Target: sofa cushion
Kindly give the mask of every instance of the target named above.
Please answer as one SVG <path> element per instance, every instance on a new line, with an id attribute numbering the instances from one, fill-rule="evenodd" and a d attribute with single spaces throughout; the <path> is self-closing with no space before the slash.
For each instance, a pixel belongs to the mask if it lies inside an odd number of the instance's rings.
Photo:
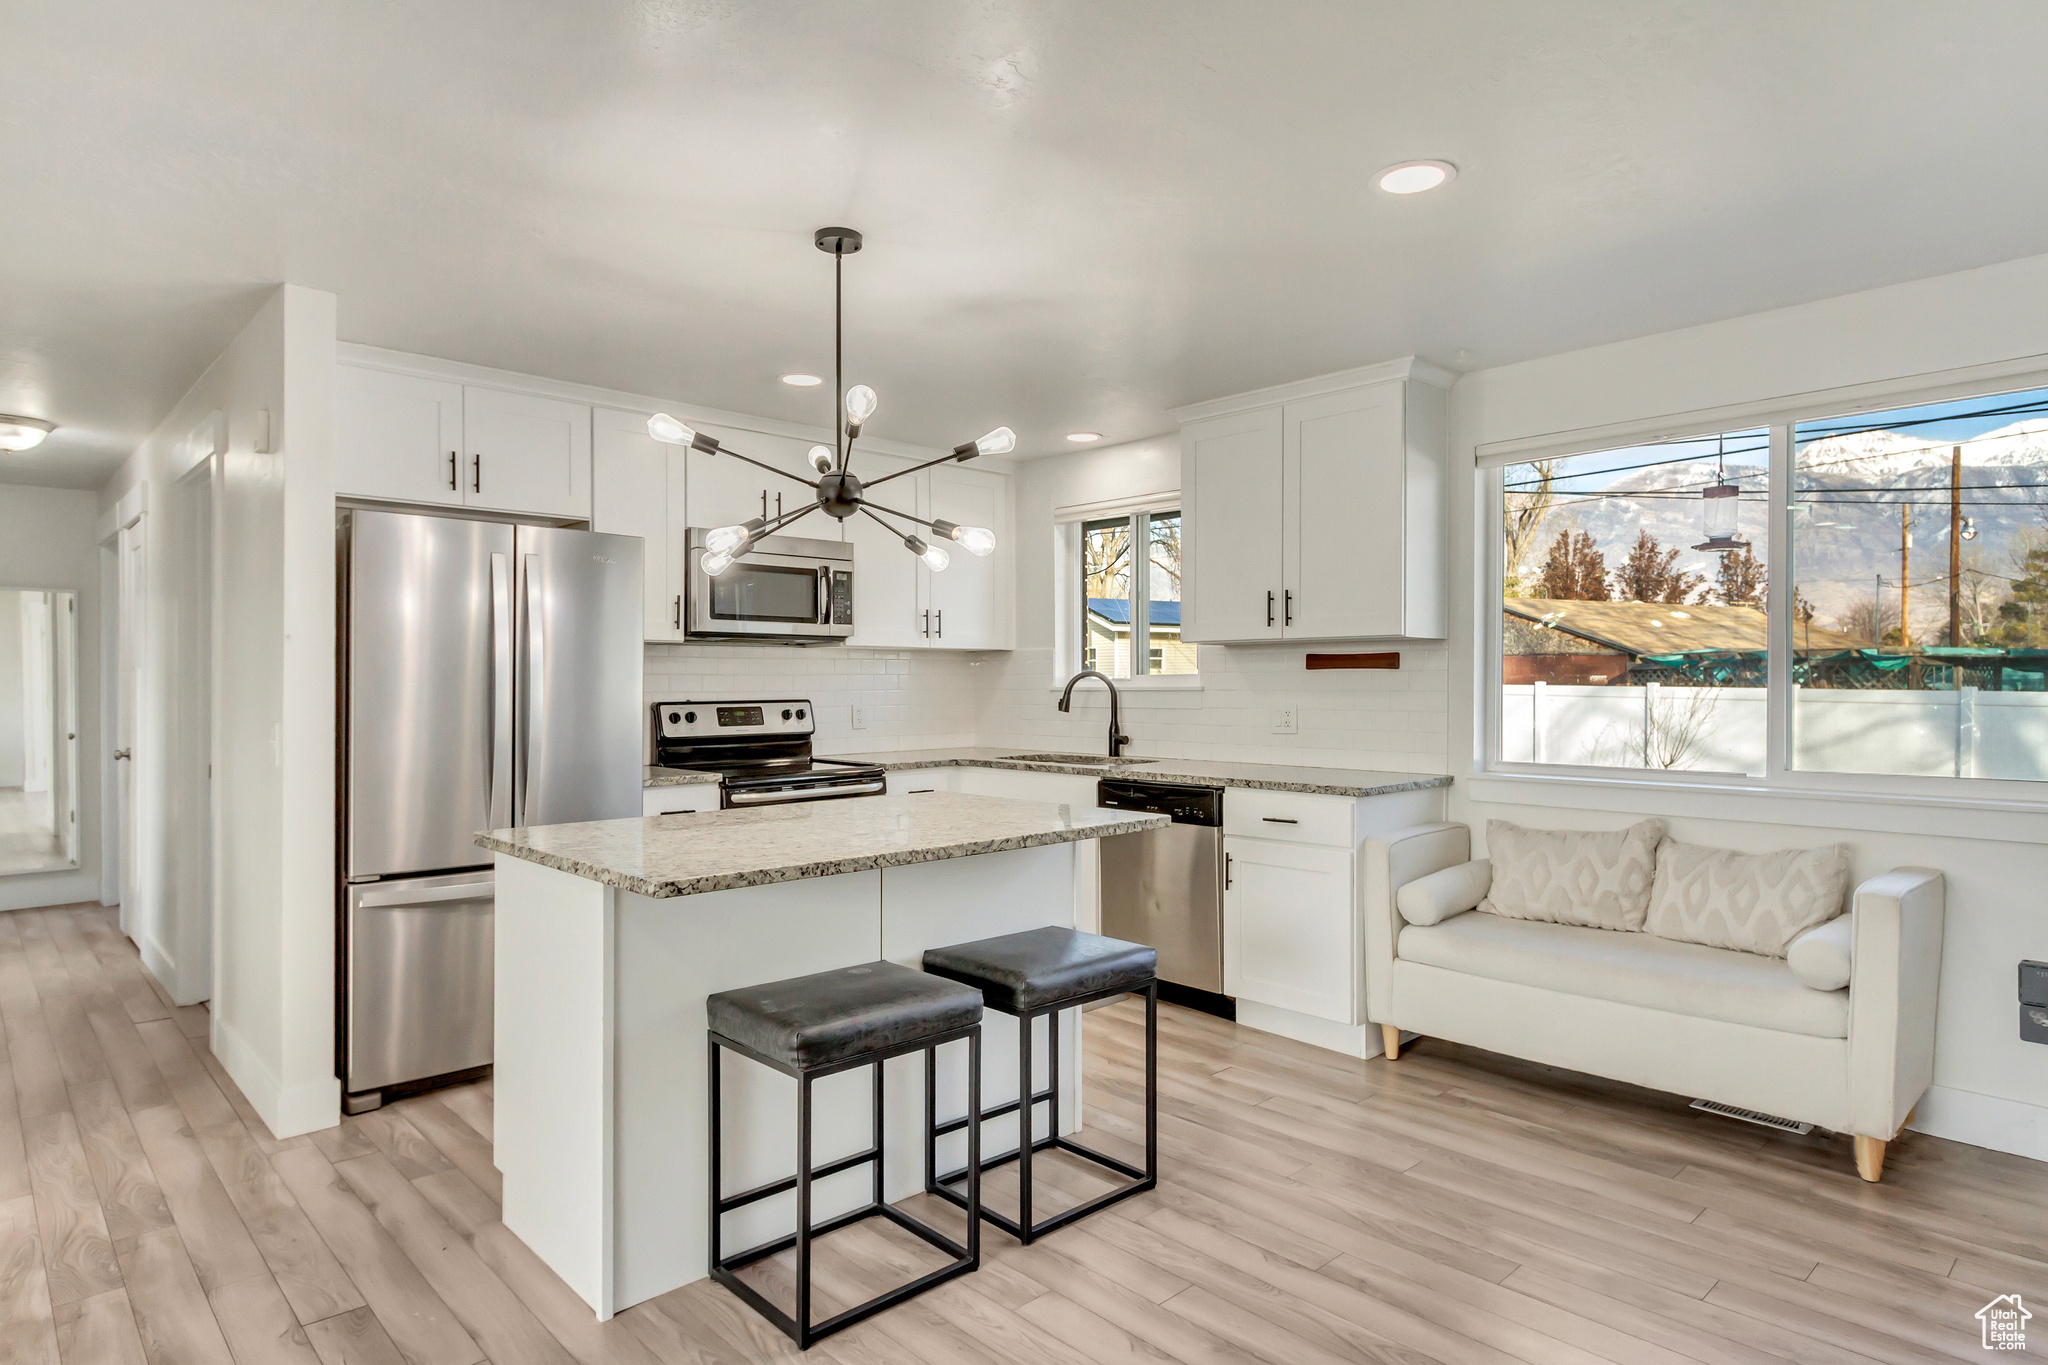
<path id="1" fill-rule="evenodd" d="M 1396 905 L 1403 921 L 1410 924 L 1433 925 L 1454 915 L 1474 909 L 1485 899 L 1491 882 L 1491 866 L 1487 859 L 1479 859 L 1455 865 L 1406 883 L 1396 893 Z"/>
<path id="2" fill-rule="evenodd" d="M 1848 991 L 1814 991 L 1798 980 L 1784 960 L 1634 933 L 1516 920 L 1490 914 L 1465 914 L 1432 926 L 1409 925 L 1401 930 L 1396 944 L 1398 958 L 1490 979 L 1778 1031 L 1827 1038 L 1847 1038 Z"/>
<path id="3" fill-rule="evenodd" d="M 1658 850 L 1647 925 L 1649 932 L 1660 937 L 1783 958 L 1796 936 L 1841 914 L 1850 876 L 1846 849 L 1840 845 L 1754 854 L 1669 841 Z"/>
<path id="4" fill-rule="evenodd" d="M 1853 957 L 1853 917 L 1844 914 L 1802 933 L 1792 941 L 1787 952 L 1787 963 L 1794 974 L 1812 990 L 1837 990 L 1851 983 Z"/>
<path id="5" fill-rule="evenodd" d="M 1497 820 L 1487 821 L 1487 853 L 1493 869 L 1488 897 L 1478 908 L 1499 916 L 1617 930 L 1640 930 L 1644 926 L 1663 822 L 1649 819 L 1619 831 L 1536 830 Z"/>

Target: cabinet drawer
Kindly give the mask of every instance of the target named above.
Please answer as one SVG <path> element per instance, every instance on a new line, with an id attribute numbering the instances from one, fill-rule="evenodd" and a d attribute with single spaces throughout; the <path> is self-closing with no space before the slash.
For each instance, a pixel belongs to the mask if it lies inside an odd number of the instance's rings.
<path id="1" fill-rule="evenodd" d="M 1353 803 L 1348 798 L 1232 788 L 1223 797 L 1225 834 L 1345 848 L 1352 847 Z"/>
<path id="2" fill-rule="evenodd" d="M 709 783 L 650 787 L 645 789 L 643 800 L 643 814 L 647 816 L 688 812 L 716 812 L 719 808 L 719 786 Z"/>

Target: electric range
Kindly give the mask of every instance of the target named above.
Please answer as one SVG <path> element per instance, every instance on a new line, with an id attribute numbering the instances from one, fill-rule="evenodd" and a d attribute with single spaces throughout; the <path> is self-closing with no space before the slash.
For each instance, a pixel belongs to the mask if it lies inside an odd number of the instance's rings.
<path id="1" fill-rule="evenodd" d="M 808 699 L 662 702 L 651 706 L 654 759 L 656 766 L 720 774 L 721 809 L 883 794 L 887 790 L 884 770 L 877 765 L 817 759 L 812 752 L 816 710 Z"/>

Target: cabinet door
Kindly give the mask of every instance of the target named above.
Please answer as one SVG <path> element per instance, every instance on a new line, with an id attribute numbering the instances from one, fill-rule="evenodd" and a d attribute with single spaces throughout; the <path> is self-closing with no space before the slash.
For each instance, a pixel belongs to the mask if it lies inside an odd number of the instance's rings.
<path id="1" fill-rule="evenodd" d="M 901 539 L 867 516 L 857 514 L 843 523 L 845 540 L 852 546 L 854 557 L 854 629 L 848 645 L 877 648 L 920 648 L 926 645 L 924 606 L 920 600 L 921 577 L 925 572 L 917 558 L 904 547 Z M 882 484 L 875 497 L 882 504 L 922 515 L 922 475 L 914 475 Z M 855 470 L 864 479 L 880 478 L 910 466 L 911 462 L 857 451 Z"/>
<path id="2" fill-rule="evenodd" d="M 1356 960 L 1351 854 L 1349 850 L 1225 837 L 1227 880 L 1224 902 L 1225 994 L 1346 1024 L 1356 1022 L 1353 991 Z"/>
<path id="3" fill-rule="evenodd" d="M 581 519 L 590 517 L 591 407 L 555 399 L 471 386 L 464 386 L 464 434 L 468 468 L 462 469 L 464 503 L 471 507 Z"/>
<path id="4" fill-rule="evenodd" d="M 1183 432 L 1184 596 L 1183 638 L 1201 643 L 1282 638 L 1282 410 L 1272 408 L 1189 425 Z"/>
<path id="5" fill-rule="evenodd" d="M 692 449 L 687 453 L 687 526 L 706 530 L 792 510 L 811 497 L 800 484 L 727 455 L 716 455 Z M 809 478 L 811 472 L 804 460 L 806 445 L 742 430 L 705 426 L 699 429 L 752 458 Z M 822 538 L 838 538 L 812 518 L 787 533 Z"/>
<path id="6" fill-rule="evenodd" d="M 930 643 L 936 649 L 1006 649 L 1012 647 L 1010 576 L 1006 569 L 1011 560 L 1007 519 L 1007 480 L 999 474 L 953 466 L 937 466 L 928 472 L 926 517 L 994 530 L 998 549 L 986 558 L 974 556 L 955 542 L 943 542 L 951 556 L 949 567 L 938 574 L 926 570 L 927 604 L 933 612 Z"/>
<path id="7" fill-rule="evenodd" d="M 655 441 L 647 434 L 644 414 L 597 408 L 593 416 L 592 489 L 591 530 L 639 537 L 644 541 L 643 638 L 649 641 L 672 641 L 681 639 L 679 565 L 671 562 L 669 524 L 669 455 L 673 448 Z"/>
<path id="8" fill-rule="evenodd" d="M 387 499 L 414 503 L 459 505 L 462 501 L 458 468 L 462 443 L 463 391 L 457 384 L 341 364 L 337 369 L 335 490 L 339 495 Z"/>
<path id="9" fill-rule="evenodd" d="M 1397 635 L 1403 632 L 1405 500 L 1402 385 L 1389 383 L 1289 405 L 1284 410 L 1285 570 L 1284 634 L 1289 639 L 1337 639 Z"/>

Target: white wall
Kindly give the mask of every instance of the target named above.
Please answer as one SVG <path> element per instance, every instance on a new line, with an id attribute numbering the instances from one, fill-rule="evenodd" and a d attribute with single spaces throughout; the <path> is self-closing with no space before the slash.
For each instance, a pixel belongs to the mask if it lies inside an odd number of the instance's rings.
<path id="1" fill-rule="evenodd" d="M 820 755 L 973 745 L 982 687 L 998 655 L 942 651 L 771 646 L 650 644 L 645 647 L 644 698 L 650 704 L 662 701 L 792 697 L 812 700 L 817 729 L 813 744 Z M 864 709 L 865 728 L 852 729 L 853 707 Z"/>
<path id="2" fill-rule="evenodd" d="M 0 789 L 24 786 L 27 747 L 21 595 L 19 591 L 0 588 Z"/>
<path id="3" fill-rule="evenodd" d="M 1306 645 L 1199 646 L 1199 688 L 1123 686 L 1124 726 L 1134 754 L 1186 758 L 1216 758 L 1429 773 L 1446 772 L 1445 648 L 1405 644 L 1399 671 L 1305 671 Z M 1094 751 L 1106 743 L 1107 691 L 1092 682 L 1076 690 L 1071 713 L 1058 712 L 1055 647 L 1055 510 L 1161 494 L 1171 501 L 1180 489 L 1180 442 L 1177 434 L 1024 463 L 1015 478 L 1018 648 L 1011 656 L 990 656 L 978 732 L 980 743 L 1043 749 Z M 1290 702 L 1300 709 L 1298 734 L 1272 734 L 1271 711 Z"/>
<path id="4" fill-rule="evenodd" d="M 1475 573 L 1481 536 L 1493 534 L 1493 517 L 1480 503 L 1473 456 L 1480 445 L 1545 438 L 1890 380 L 1932 383 L 1942 371 L 2048 356 L 2048 255 L 1466 375 L 1452 389 L 1454 508 L 1455 618 L 1448 673 L 1450 712 L 1460 718 L 1453 740 L 1454 772 L 1477 773 L 1480 763 L 1479 625 L 1498 608 L 1497 587 Z M 1681 840 L 1751 849 L 1846 843 L 1859 878 L 1899 865 L 1929 865 L 1947 873 L 1948 893 L 1935 1087 L 1914 1126 L 1979 1144 L 2048 1159 L 2048 1048 L 2017 1038 L 2016 962 L 2048 958 L 2048 920 L 2038 891 L 2048 870 L 2048 815 L 2026 811 L 1952 812 L 1933 802 L 1900 804 L 1736 791 L 1708 794 L 1622 781 L 1565 787 L 1529 780 L 1462 776 L 1451 792 L 1452 817 L 1481 825 L 1490 817 L 1557 826 L 1612 827 L 1646 815 L 1663 815 Z"/>
<path id="5" fill-rule="evenodd" d="M 340 1087 L 333 1073 L 333 897 L 334 535 L 332 474 L 335 299 L 324 292 L 288 285 L 279 288 L 99 495 L 106 510 L 139 484 L 146 488 L 150 627 L 142 734 L 163 737 L 137 771 L 139 820 L 150 832 L 138 877 L 145 903 L 134 934 L 153 969 L 181 999 L 197 981 L 210 991 L 214 1050 L 276 1134 L 284 1137 L 337 1123 Z M 211 593 L 215 570 L 212 763 L 218 846 L 213 943 L 204 931 L 203 823 L 192 785 L 208 761 L 173 723 L 185 705 L 177 623 L 191 618 L 189 595 Z M 195 523 L 177 501 L 211 496 L 217 564 L 207 564 L 187 539 Z M 202 433 L 214 412 L 223 415 L 226 447 L 208 480 L 186 477 L 210 455 Z"/>
<path id="6" fill-rule="evenodd" d="M 78 868 L 0 878 L 0 910 L 93 901 L 99 898 L 101 787 L 100 775 L 99 644 L 99 569 L 95 544 L 95 496 L 87 491 L 0 485 L 0 584 L 71 591 L 78 595 L 77 657 L 79 725 Z"/>

